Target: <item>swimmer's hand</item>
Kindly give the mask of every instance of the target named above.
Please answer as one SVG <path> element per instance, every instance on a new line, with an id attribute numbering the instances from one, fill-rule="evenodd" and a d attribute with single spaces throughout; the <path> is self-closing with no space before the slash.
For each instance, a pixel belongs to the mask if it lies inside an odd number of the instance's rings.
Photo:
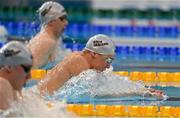
<path id="1" fill-rule="evenodd" d="M 165 93 L 164 92 L 160 90 L 156 90 L 151 88 L 146 89 L 149 91 L 144 95 L 146 96 L 157 97 L 159 99 L 163 99 L 165 95 Z"/>

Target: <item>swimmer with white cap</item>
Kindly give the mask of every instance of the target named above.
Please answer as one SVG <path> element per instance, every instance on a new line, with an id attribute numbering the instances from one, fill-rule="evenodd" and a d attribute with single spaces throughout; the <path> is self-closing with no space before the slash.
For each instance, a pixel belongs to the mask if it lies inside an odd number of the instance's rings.
<path id="1" fill-rule="evenodd" d="M 53 92 L 54 92 L 64 85 L 64 83 L 68 81 L 71 77 L 76 76 L 82 72 L 89 69 L 93 69 L 98 71 L 101 72 L 105 70 L 107 68 L 109 68 L 114 59 L 115 55 L 115 46 L 113 42 L 110 37 L 107 36 L 102 34 L 98 34 L 90 38 L 85 47 L 83 51 L 78 52 L 74 52 L 67 56 L 63 61 L 58 64 L 52 69 L 49 71 L 44 80 L 42 80 L 39 84 L 39 88 L 42 94 L 53 94 Z M 150 89 L 147 88 L 145 91 L 149 91 L 147 95 L 150 96 L 154 96 L 162 98 L 164 94 L 163 92 L 158 90 Z M 132 93 L 132 95 L 137 95 L 137 93 Z"/>
<path id="2" fill-rule="evenodd" d="M 0 50 L 0 110 L 4 110 L 9 108 L 12 101 L 16 100 L 18 93 L 19 95 L 23 86 L 30 77 L 30 72 L 32 64 L 32 56 L 30 50 L 24 45 L 26 44 L 16 41 L 11 41 L 4 45 Z"/>
<path id="3" fill-rule="evenodd" d="M 60 4 L 54 1 L 47 1 L 49 2 L 45 2 L 38 10 L 39 16 L 39 18 L 41 22 L 41 30 L 35 37 L 31 39 L 28 45 L 28 47 L 31 51 L 34 58 L 33 63 L 33 67 L 35 68 L 39 68 L 45 65 L 50 62 L 54 61 L 57 55 L 57 50 L 60 45 L 59 43 L 60 41 L 60 37 L 68 24 L 67 18 L 67 14 L 63 6 Z"/>
<path id="4" fill-rule="evenodd" d="M 98 34 L 90 38 L 86 45 L 86 46 L 83 51 L 75 52 L 73 52 L 62 60 L 62 62 L 61 62 L 54 67 L 54 68 L 50 70 L 45 78 L 47 78 L 45 80 L 39 83 L 39 87 L 42 94 L 44 91 L 49 93 L 50 94 L 62 87 L 65 82 L 69 80 L 72 76 L 76 76 L 82 72 L 83 71 L 90 69 L 94 69 L 98 71 L 102 71 L 109 67 L 113 60 L 115 55 L 115 47 L 113 41 L 107 36 L 102 34 Z"/>

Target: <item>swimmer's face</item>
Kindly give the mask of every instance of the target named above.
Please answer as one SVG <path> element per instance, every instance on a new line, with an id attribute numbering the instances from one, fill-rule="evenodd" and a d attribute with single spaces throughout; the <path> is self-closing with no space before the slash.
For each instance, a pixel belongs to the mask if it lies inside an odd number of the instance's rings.
<path id="1" fill-rule="evenodd" d="M 94 52 L 93 61 L 94 59 L 93 65 L 94 69 L 101 71 L 103 71 L 107 68 L 109 68 L 113 60 L 114 60 L 114 56 L 112 55 L 103 55 L 95 53 Z"/>
<path id="2" fill-rule="evenodd" d="M 14 85 L 12 85 L 15 90 L 21 90 L 24 85 L 30 77 L 30 70 L 31 66 L 23 65 L 19 65 L 21 66 L 9 67 L 9 77 L 12 78 L 12 84 Z"/>
<path id="3" fill-rule="evenodd" d="M 57 23 L 58 21 L 57 26 L 58 30 L 59 28 L 59 33 L 65 32 L 64 31 L 68 24 L 67 16 L 65 15 L 60 17 L 59 16 Z"/>
<path id="4" fill-rule="evenodd" d="M 54 34 L 61 35 L 63 33 L 68 24 L 68 22 L 66 16 L 62 16 L 49 22 L 49 24 L 52 28 L 53 27 L 54 32 L 56 33 Z"/>

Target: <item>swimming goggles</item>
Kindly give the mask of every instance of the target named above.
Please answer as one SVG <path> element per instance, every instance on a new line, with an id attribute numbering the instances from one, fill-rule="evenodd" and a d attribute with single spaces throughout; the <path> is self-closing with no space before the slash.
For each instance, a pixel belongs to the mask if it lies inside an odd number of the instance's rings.
<path id="1" fill-rule="evenodd" d="M 110 64 L 112 63 L 114 59 L 109 57 L 109 58 L 106 59 L 106 61 L 109 65 Z"/>
<path id="2" fill-rule="evenodd" d="M 28 66 L 22 65 L 21 66 L 23 69 L 25 73 L 29 73 L 31 69 L 32 66 Z"/>

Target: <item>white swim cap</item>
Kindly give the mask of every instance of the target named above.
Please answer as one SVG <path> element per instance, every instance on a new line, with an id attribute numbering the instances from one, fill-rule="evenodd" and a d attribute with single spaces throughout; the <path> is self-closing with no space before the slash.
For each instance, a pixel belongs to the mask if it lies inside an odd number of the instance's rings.
<path id="1" fill-rule="evenodd" d="M 32 56 L 30 51 L 26 46 L 24 43 L 17 41 L 13 41 L 9 42 L 3 46 L 0 50 L 0 66 L 14 66 L 23 64 L 26 65 L 32 65 Z"/>
<path id="2" fill-rule="evenodd" d="M 98 34 L 90 38 L 85 47 L 85 50 L 88 50 L 99 54 L 106 55 L 115 55 L 115 46 L 113 42 L 110 38 L 110 37 L 107 36 L 102 34 Z"/>
<path id="3" fill-rule="evenodd" d="M 0 25 L 0 42 L 4 42 L 3 43 L 7 42 L 8 31 L 7 30 L 3 25 Z"/>
<path id="4" fill-rule="evenodd" d="M 54 1 L 49 1 L 47 2 L 46 2 L 38 9 L 39 17 L 41 21 L 42 25 L 45 25 L 52 20 L 57 19 L 62 16 L 67 15 L 67 14 L 63 6 L 60 4 Z"/>

